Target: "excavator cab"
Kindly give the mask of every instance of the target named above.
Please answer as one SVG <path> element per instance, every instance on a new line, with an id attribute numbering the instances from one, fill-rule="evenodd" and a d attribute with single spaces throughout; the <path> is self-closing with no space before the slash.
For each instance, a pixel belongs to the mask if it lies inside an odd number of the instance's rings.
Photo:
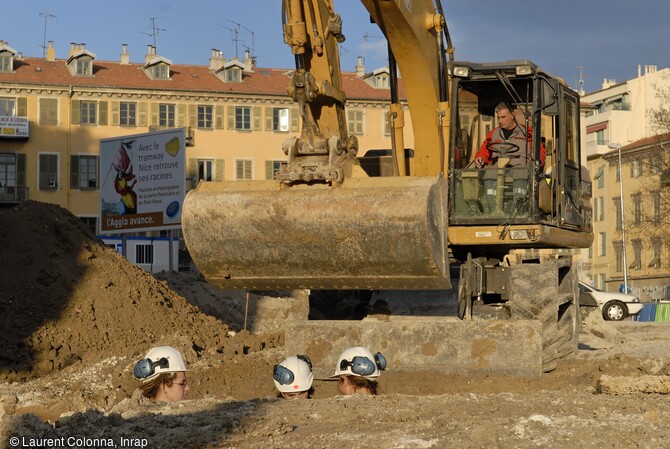
<path id="1" fill-rule="evenodd" d="M 471 252 L 477 254 L 482 246 L 498 245 L 502 253 L 511 248 L 588 246 L 590 242 L 590 187 L 582 184 L 579 144 L 579 96 L 560 80 L 542 71 L 529 60 L 482 64 L 466 62 L 452 62 L 451 114 L 452 132 L 449 146 L 450 222 L 450 241 L 457 253 Z M 527 145 L 487 138 L 497 126 L 495 108 L 502 103 L 513 112 L 517 125 L 526 133 Z M 486 151 L 491 157 L 489 165 L 478 168 L 474 164 L 479 151 Z M 543 232 L 551 228 L 559 232 Z"/>

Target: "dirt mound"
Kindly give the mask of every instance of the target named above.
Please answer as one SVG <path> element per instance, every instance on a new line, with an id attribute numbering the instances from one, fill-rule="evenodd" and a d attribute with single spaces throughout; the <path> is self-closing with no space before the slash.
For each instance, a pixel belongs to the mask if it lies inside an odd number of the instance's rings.
<path id="1" fill-rule="evenodd" d="M 171 344 L 180 347 L 190 362 L 207 352 L 221 352 L 228 332 L 226 324 L 204 313 L 149 274 L 128 262 L 113 250 L 107 247 L 90 232 L 82 221 L 57 205 L 28 201 L 14 208 L 0 211 L 0 270 L 3 274 L 0 291 L 0 380 L 18 380 L 41 376 L 79 362 L 89 366 L 109 357 L 136 357 L 155 344 Z"/>

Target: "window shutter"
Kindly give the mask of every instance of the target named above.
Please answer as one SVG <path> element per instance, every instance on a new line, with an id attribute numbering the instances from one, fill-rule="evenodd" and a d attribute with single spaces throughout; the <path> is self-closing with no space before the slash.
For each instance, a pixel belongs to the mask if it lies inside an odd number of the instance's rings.
<path id="1" fill-rule="evenodd" d="M 138 124 L 143 127 L 148 125 L 147 124 L 147 104 L 144 102 L 140 103 L 139 102 Z"/>
<path id="2" fill-rule="evenodd" d="M 108 102 L 106 101 L 100 101 L 98 104 L 99 112 L 98 117 L 99 119 L 98 124 L 104 126 L 108 124 Z"/>
<path id="3" fill-rule="evenodd" d="M 16 163 L 17 167 L 16 180 L 17 186 L 23 187 L 25 186 L 26 170 L 26 155 L 22 153 L 16 153 Z"/>
<path id="4" fill-rule="evenodd" d="M 240 180 L 244 179 L 244 161 L 238 160 L 236 162 L 236 180 Z"/>
<path id="5" fill-rule="evenodd" d="M 262 108 L 258 106 L 254 107 L 252 107 L 252 129 L 255 131 L 259 131 L 263 128 L 261 128 L 262 120 Z"/>
<path id="6" fill-rule="evenodd" d="M 245 175 L 244 179 L 248 179 L 249 180 L 253 179 L 252 172 L 252 161 L 244 161 L 244 169 L 245 167 L 244 175 Z"/>
<path id="7" fill-rule="evenodd" d="M 299 116 L 298 109 L 296 108 L 291 108 L 290 111 L 290 115 L 291 131 L 293 132 L 297 132 L 299 127 Z"/>
<path id="8" fill-rule="evenodd" d="M 25 97 L 18 97 L 17 100 L 17 115 L 20 116 L 26 116 L 28 115 L 27 110 L 27 98 Z"/>
<path id="9" fill-rule="evenodd" d="M 187 126 L 186 117 L 186 105 L 184 104 L 179 104 L 178 107 L 178 122 L 177 126 L 178 128 L 185 127 Z"/>
<path id="10" fill-rule="evenodd" d="M 158 127 L 159 125 L 159 104 L 157 103 L 151 103 L 151 121 L 150 126 L 154 126 Z"/>
<path id="11" fill-rule="evenodd" d="M 80 101 L 78 100 L 73 100 L 71 106 L 71 124 L 79 124 L 80 122 Z"/>
<path id="12" fill-rule="evenodd" d="M 197 159 L 189 158 L 188 161 L 188 176 L 190 183 L 190 189 L 193 189 L 197 187 L 198 179 L 198 164 Z"/>
<path id="13" fill-rule="evenodd" d="M 235 129 L 235 113 L 236 111 L 235 106 L 228 106 L 227 109 L 227 128 L 230 129 Z"/>
<path id="14" fill-rule="evenodd" d="M 188 109 L 189 125 L 192 129 L 197 127 L 197 106 L 193 104 L 189 104 Z"/>
<path id="15" fill-rule="evenodd" d="M 274 168 L 274 161 L 270 160 L 266 160 L 265 163 L 265 178 L 266 180 L 270 180 L 274 179 L 273 166 Z"/>
<path id="16" fill-rule="evenodd" d="M 273 129 L 273 114 L 274 108 L 269 107 L 265 107 L 264 109 L 265 117 L 265 130 L 268 131 L 272 131 Z"/>
<path id="17" fill-rule="evenodd" d="M 43 98 L 39 98 L 39 123 L 46 123 L 48 119 L 46 118 L 48 117 L 47 110 L 47 99 Z"/>
<path id="18" fill-rule="evenodd" d="M 224 107 L 221 105 L 217 105 L 215 108 L 215 127 L 218 129 L 224 129 Z"/>
<path id="19" fill-rule="evenodd" d="M 111 125 L 114 126 L 118 126 L 120 123 L 120 107 L 119 102 L 115 101 L 111 101 Z"/>
<path id="20" fill-rule="evenodd" d="M 222 181 L 224 180 L 225 168 L 225 160 L 223 159 L 216 159 L 215 162 L 215 180 L 218 181 Z"/>
<path id="21" fill-rule="evenodd" d="M 72 155 L 70 159 L 70 170 L 71 174 L 70 181 L 70 187 L 76 189 L 79 185 L 79 156 Z"/>

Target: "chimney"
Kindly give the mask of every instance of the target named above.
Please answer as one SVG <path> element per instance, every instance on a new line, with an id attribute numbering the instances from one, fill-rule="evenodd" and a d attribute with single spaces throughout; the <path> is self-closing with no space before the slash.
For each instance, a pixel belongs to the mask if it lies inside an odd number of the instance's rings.
<path id="1" fill-rule="evenodd" d="M 71 45 L 68 57 L 72 57 L 75 52 L 76 52 L 76 44 L 73 42 L 71 42 L 70 45 Z"/>
<path id="2" fill-rule="evenodd" d="M 362 78 L 365 74 L 365 66 L 363 62 L 363 57 L 359 56 L 358 58 L 358 62 L 355 68 L 355 75 L 360 78 Z"/>
<path id="3" fill-rule="evenodd" d="M 128 65 L 130 56 L 127 50 L 128 46 L 128 44 L 122 44 L 122 52 L 120 56 L 120 63 L 124 65 Z"/>
<path id="4" fill-rule="evenodd" d="M 56 54 L 55 49 L 53 45 L 53 41 L 49 40 L 47 49 L 46 56 L 47 61 L 55 61 L 56 59 Z"/>
<path id="5" fill-rule="evenodd" d="M 155 48 L 151 45 L 149 44 L 147 47 L 147 52 L 145 56 L 145 64 L 149 62 L 153 57 L 155 54 Z"/>
<path id="6" fill-rule="evenodd" d="M 250 58 L 250 52 L 249 50 L 245 50 L 245 55 L 243 63 L 251 68 L 252 62 Z"/>
<path id="7" fill-rule="evenodd" d="M 225 58 L 223 58 L 223 52 L 216 49 L 212 49 L 211 56 L 209 60 L 209 69 L 214 72 L 220 69 L 225 63 Z"/>

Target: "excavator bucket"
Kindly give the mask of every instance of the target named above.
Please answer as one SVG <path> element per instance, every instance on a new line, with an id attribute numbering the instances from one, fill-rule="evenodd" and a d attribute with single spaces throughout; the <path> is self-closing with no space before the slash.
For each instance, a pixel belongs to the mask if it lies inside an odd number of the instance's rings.
<path id="1" fill-rule="evenodd" d="M 185 200 L 182 218 L 183 235 L 192 259 L 209 283 L 224 289 L 268 290 L 287 289 L 449 289 L 450 285 L 447 249 L 447 184 L 442 177 L 379 177 L 375 178 L 348 178 L 340 185 L 297 185 L 282 188 L 276 181 L 201 182 L 197 188 L 189 192 Z"/>

